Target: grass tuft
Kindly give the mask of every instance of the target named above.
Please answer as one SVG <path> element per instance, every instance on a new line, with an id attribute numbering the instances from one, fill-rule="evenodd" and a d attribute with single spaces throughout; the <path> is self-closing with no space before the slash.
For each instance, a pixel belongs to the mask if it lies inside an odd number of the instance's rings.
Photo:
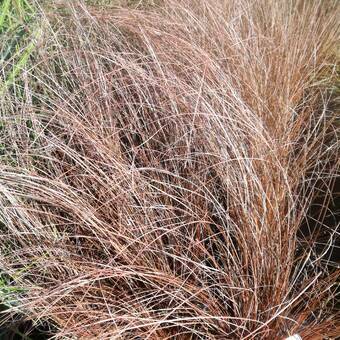
<path id="1" fill-rule="evenodd" d="M 37 10 L 41 25 L 31 25 L 29 44 L 9 63 L 3 78 L 6 90 L 0 100 L 4 123 L 1 133 L 5 155 L 16 154 L 13 164 L 1 154 L 0 189 L 0 267 L 22 290 L 10 312 L 37 323 L 49 320 L 55 327 L 55 338 L 101 339 L 281 339 L 297 333 L 304 339 L 332 338 L 339 334 L 338 284 L 339 272 L 336 256 L 339 234 L 335 203 L 339 174 L 339 127 L 336 102 L 337 58 L 334 50 L 339 34 L 339 4 L 335 1 L 168 0 L 106 7 L 77 1 L 56 3 Z M 7 2 L 3 2 L 6 26 L 10 22 Z"/>

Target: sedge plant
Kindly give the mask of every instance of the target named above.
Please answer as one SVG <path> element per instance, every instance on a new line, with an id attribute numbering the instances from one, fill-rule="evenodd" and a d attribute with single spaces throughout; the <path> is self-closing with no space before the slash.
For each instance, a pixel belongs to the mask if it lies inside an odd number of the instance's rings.
<path id="1" fill-rule="evenodd" d="M 8 93 L 0 100 L 8 127 L 6 138 L 15 145 L 17 164 L 0 163 L 0 216 L 3 227 L 0 235 L 1 267 L 23 289 L 11 311 L 31 320 L 48 320 L 56 326 L 55 339 L 283 339 L 295 333 L 308 340 L 336 337 L 340 330 L 337 302 L 339 273 L 334 256 L 339 231 L 336 227 L 325 224 L 339 171 L 339 125 L 334 97 L 337 57 L 335 48 L 339 34 L 339 6 L 336 1 L 282 0 L 166 0 L 146 5 L 100 7 L 79 2 L 58 2 L 52 11 L 41 10 L 47 27 L 35 63 L 26 74 L 23 99 L 18 103 L 14 93 Z M 316 215 L 310 211 L 316 198 L 321 199 Z"/>

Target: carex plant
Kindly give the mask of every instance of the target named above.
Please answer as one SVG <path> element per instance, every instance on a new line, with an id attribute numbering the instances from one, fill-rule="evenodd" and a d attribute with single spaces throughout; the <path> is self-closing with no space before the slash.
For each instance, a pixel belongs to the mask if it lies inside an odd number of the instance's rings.
<path id="1" fill-rule="evenodd" d="M 328 224 L 328 217 L 337 220 L 330 208 L 339 169 L 338 125 L 335 98 L 339 4 L 335 1 L 170 0 L 139 2 L 111 2 L 106 8 L 102 2 L 58 1 L 38 8 L 47 31 L 39 37 L 39 49 L 23 44 L 20 54 L 7 56 L 2 78 L 6 93 L 1 100 L 4 120 L 10 127 L 3 130 L 7 148 L 15 146 L 15 162 L 1 161 L 0 181 L 1 247 L 0 267 L 22 290 L 10 311 L 30 320 L 48 320 L 54 325 L 56 338 L 100 339 L 281 339 L 297 333 L 304 339 L 320 339 L 325 336 L 334 337 L 339 333 L 339 313 L 336 303 L 339 272 L 334 257 L 338 235 L 337 223 Z"/>

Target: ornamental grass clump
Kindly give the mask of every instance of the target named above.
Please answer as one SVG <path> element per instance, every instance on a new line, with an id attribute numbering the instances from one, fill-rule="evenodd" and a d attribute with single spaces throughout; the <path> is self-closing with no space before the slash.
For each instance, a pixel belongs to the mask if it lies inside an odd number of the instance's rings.
<path id="1" fill-rule="evenodd" d="M 44 9 L 44 34 L 31 68 L 26 72 L 22 87 L 23 99 L 16 100 L 15 91 L 8 91 L 0 101 L 7 128 L 4 138 L 15 149 L 16 163 L 0 162 L 1 269 L 22 289 L 11 312 L 36 321 L 47 320 L 55 326 L 57 338 L 98 339 L 282 339 L 296 333 L 304 339 L 320 339 L 324 336 L 335 337 L 340 332 L 339 315 L 336 305 L 338 270 L 334 258 L 339 229 L 325 224 L 338 171 L 339 124 L 333 99 L 335 93 L 339 6 L 336 1 L 169 0 L 149 3 L 144 8 L 142 2 L 125 7 L 110 6 L 105 9 L 76 2 L 55 4 L 53 11 Z M 318 198 L 321 202 L 311 219 L 313 203 Z"/>

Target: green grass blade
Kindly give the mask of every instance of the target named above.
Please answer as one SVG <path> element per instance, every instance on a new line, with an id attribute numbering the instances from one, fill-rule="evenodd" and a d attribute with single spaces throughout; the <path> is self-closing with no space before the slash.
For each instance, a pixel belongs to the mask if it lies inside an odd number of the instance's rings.
<path id="1" fill-rule="evenodd" d="M 0 30 L 4 29 L 3 28 L 6 17 L 8 17 L 10 8 L 10 4 L 11 0 L 4 0 L 4 1 L 1 7 L 0 22 Z"/>

